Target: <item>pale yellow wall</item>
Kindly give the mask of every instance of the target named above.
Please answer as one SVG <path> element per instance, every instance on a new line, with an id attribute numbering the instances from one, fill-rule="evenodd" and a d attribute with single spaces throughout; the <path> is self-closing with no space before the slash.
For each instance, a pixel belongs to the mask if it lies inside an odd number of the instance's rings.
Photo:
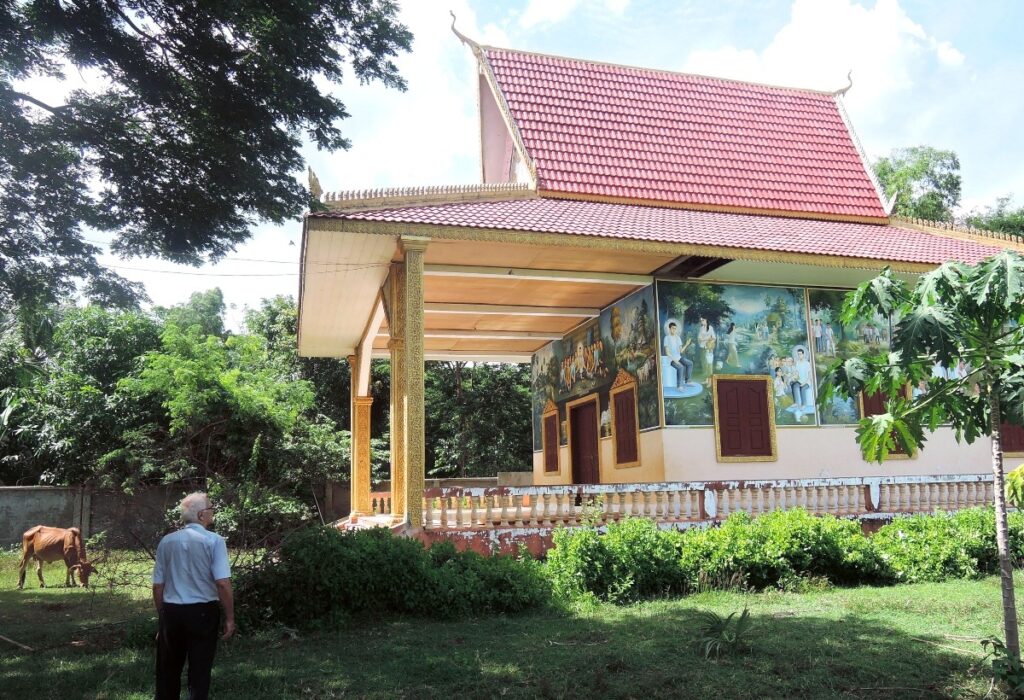
<path id="1" fill-rule="evenodd" d="M 614 468 L 613 442 L 612 438 L 606 438 L 601 441 L 601 483 L 631 483 L 660 482 L 665 480 L 663 453 L 663 440 L 661 436 L 662 430 L 649 430 L 639 434 L 640 466 L 625 468 Z"/>
<path id="2" fill-rule="evenodd" d="M 617 469 L 613 466 L 613 446 L 611 437 L 600 439 L 600 467 L 601 483 L 641 483 L 665 481 L 662 430 L 649 430 L 639 434 L 641 465 L 637 467 Z M 571 467 L 567 446 L 561 446 L 560 451 L 558 472 L 545 472 L 543 466 L 543 452 L 533 452 L 533 485 L 563 485 L 572 483 Z"/>
<path id="3" fill-rule="evenodd" d="M 732 480 L 743 479 L 756 480 L 958 474 L 986 474 L 990 472 L 990 439 L 981 438 L 971 445 L 957 443 L 950 428 L 941 428 L 929 435 L 925 448 L 913 459 L 891 459 L 880 465 L 863 461 L 855 441 L 855 426 L 842 427 L 789 428 L 777 430 L 778 460 L 774 462 L 720 463 L 716 459 L 714 430 L 709 428 L 673 428 L 647 431 L 640 434 L 641 467 L 616 469 L 612 466 L 612 444 L 609 438 L 601 439 L 601 483 L 628 483 Z M 533 453 L 533 485 L 563 485 L 572 483 L 568 449 L 563 446 L 560 450 L 560 472 L 547 474 L 543 472 L 542 452 Z M 1008 457 L 1007 468 L 1016 468 L 1021 458 Z"/>
<path id="4" fill-rule="evenodd" d="M 558 485 L 569 484 L 572 482 L 571 473 L 571 466 L 569 462 L 568 446 L 561 446 L 559 449 L 559 472 L 544 472 L 543 452 L 533 452 L 533 485 Z"/>
<path id="5" fill-rule="evenodd" d="M 929 435 L 925 448 L 913 459 L 891 459 L 880 465 L 863 461 L 855 439 L 855 427 L 781 428 L 777 430 L 778 460 L 774 462 L 719 463 L 716 458 L 714 429 L 708 428 L 677 428 L 658 431 L 663 437 L 665 481 L 696 481 L 750 479 L 755 480 L 878 476 L 988 473 L 990 469 L 990 439 L 981 438 L 971 445 L 957 443 L 950 428 L 941 428 Z"/>

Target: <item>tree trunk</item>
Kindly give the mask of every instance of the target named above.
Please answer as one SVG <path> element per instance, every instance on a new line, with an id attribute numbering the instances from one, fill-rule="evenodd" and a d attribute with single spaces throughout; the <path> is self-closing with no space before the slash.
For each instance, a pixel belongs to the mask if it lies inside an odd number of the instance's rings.
<path id="1" fill-rule="evenodd" d="M 1012 566 L 1009 553 L 1007 514 L 1003 469 L 1003 458 L 1001 440 L 1001 422 L 998 387 L 989 385 L 990 429 L 992 444 L 992 465 L 994 477 L 994 493 L 997 543 L 1000 572 L 1005 634 L 1007 651 L 1011 659 L 1020 660 L 1020 651 Z"/>

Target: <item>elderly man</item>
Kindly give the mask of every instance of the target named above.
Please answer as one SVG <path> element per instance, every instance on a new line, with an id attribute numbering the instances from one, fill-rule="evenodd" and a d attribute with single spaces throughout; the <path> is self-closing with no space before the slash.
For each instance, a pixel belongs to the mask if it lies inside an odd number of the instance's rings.
<path id="1" fill-rule="evenodd" d="M 188 658 L 188 687 L 190 700 L 204 700 L 208 697 L 211 673 L 220 623 L 219 600 L 224 609 L 225 627 L 221 639 L 227 640 L 235 631 L 233 599 L 225 538 L 207 530 L 213 523 L 215 513 L 205 493 L 193 493 L 183 499 L 180 505 L 183 528 L 164 537 L 158 545 L 153 578 L 153 598 L 159 617 L 159 630 L 157 638 L 156 699 L 179 699 L 182 667 Z"/>

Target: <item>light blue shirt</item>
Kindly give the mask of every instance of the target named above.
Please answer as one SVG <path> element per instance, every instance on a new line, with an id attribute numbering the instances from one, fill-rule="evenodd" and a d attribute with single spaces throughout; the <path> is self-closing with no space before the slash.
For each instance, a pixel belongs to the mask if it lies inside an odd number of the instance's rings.
<path id="1" fill-rule="evenodd" d="M 164 585 L 163 599 L 165 603 L 180 604 L 204 603 L 219 600 L 215 581 L 230 578 L 230 567 L 224 538 L 196 523 L 190 523 L 185 527 L 164 537 L 158 545 L 152 580 L 154 585 Z"/>

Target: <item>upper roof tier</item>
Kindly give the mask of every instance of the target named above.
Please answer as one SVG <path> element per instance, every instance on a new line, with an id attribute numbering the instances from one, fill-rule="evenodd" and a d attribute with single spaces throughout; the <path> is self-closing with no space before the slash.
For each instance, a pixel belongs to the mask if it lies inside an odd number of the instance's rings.
<path id="1" fill-rule="evenodd" d="M 819 218 L 882 220 L 888 215 L 836 94 L 627 67 L 486 47 L 478 52 L 485 72 L 489 72 L 535 173 L 539 192 L 544 195 Z"/>

